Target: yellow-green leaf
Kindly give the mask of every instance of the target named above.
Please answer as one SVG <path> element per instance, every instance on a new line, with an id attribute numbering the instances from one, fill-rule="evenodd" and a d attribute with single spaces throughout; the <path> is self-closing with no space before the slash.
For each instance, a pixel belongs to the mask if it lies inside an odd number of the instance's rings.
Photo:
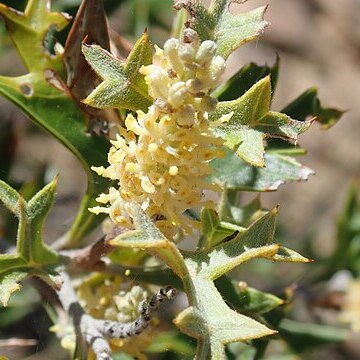
<path id="1" fill-rule="evenodd" d="M 140 109 L 145 110 L 151 103 L 151 99 L 148 93 L 147 85 L 145 83 L 143 75 L 140 74 L 139 70 L 141 66 L 150 64 L 152 60 L 151 46 L 146 31 L 143 36 L 138 40 L 125 62 L 121 61 L 99 46 L 83 44 L 82 50 L 85 57 L 88 62 L 103 81 L 84 101 L 85 104 L 98 108 L 112 108 L 127 109 L 135 111 Z"/>
<path id="2" fill-rule="evenodd" d="M 192 25 L 197 32 L 202 40 L 206 40 L 210 39 L 215 41 L 218 46 L 218 54 L 226 59 L 229 55 L 241 45 L 254 39 L 262 33 L 268 24 L 264 19 L 264 14 L 267 7 L 261 7 L 246 13 L 232 15 L 229 10 L 232 0 L 215 0 L 209 9 L 205 8 L 199 1 L 191 2 L 179 2 L 178 6 L 187 9 L 192 19 Z"/>
<path id="3" fill-rule="evenodd" d="M 29 72 L 37 71 L 41 71 L 46 68 L 51 68 L 58 71 L 61 66 L 60 55 L 51 54 L 46 47 L 46 37 L 52 26 L 58 31 L 62 30 L 68 23 L 70 18 L 67 14 L 56 12 L 51 12 L 49 8 L 49 0 L 29 0 L 24 12 L 19 11 L 0 3 L 0 13 L 4 19 L 8 30 L 21 58 Z"/>
<path id="4" fill-rule="evenodd" d="M 58 289 L 59 285 L 59 280 L 54 269 L 60 262 L 60 257 L 43 242 L 42 235 L 43 231 L 42 227 L 46 217 L 54 202 L 56 183 L 56 178 L 53 182 L 46 186 L 41 190 L 27 203 L 24 198 L 8 185 L 0 180 L 0 195 L 5 189 L 17 198 L 16 215 L 19 221 L 17 236 L 16 254 L 0 254 L 0 301 L 6 306 L 11 294 L 15 291 L 20 289 L 20 282 L 27 276 L 37 275 L 41 277 L 51 285 Z M 0 200 L 5 199 L 0 196 Z"/>
<path id="5" fill-rule="evenodd" d="M 225 145 L 236 153 L 243 160 L 255 166 L 265 166 L 264 155 L 264 147 L 263 140 L 268 137 L 272 137 L 296 141 L 297 136 L 309 128 L 311 121 L 296 121 L 284 114 L 270 111 L 271 95 L 271 80 L 269 75 L 251 87 L 246 93 L 236 100 L 220 102 L 216 110 L 210 114 L 210 120 L 216 120 L 220 118 L 224 115 L 232 113 L 232 116 L 229 121 L 216 128 L 215 132 L 225 140 Z"/>

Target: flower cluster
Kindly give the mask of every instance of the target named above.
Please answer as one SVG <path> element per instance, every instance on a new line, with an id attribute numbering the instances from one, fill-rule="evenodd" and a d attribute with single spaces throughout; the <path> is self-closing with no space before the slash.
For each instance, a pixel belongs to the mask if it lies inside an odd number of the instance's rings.
<path id="1" fill-rule="evenodd" d="M 109 167 L 93 168 L 99 175 L 117 181 L 119 188 L 110 188 L 109 193 L 100 195 L 96 201 L 110 206 L 100 206 L 89 209 L 95 213 L 108 213 L 115 224 L 131 227 L 131 220 L 126 211 L 126 202 L 135 201 L 141 205 L 143 210 L 152 218 L 160 230 L 171 239 L 181 230 L 188 235 L 199 224 L 183 214 L 186 210 L 203 206 L 213 206 L 211 202 L 204 200 L 204 190 L 219 191 L 217 187 L 204 181 L 211 172 L 210 160 L 224 156 L 222 149 L 223 140 L 213 134 L 212 128 L 229 119 L 231 114 L 213 122 L 208 121 L 208 113 L 216 109 L 217 100 L 210 96 L 211 89 L 218 85 L 225 68 L 225 60 L 216 54 L 217 48 L 215 42 L 208 40 L 200 42 L 197 33 L 191 29 L 185 29 L 182 40 L 172 38 L 165 42 L 163 50 L 157 47 L 152 64 L 141 68 L 140 72 L 144 75 L 151 97 L 155 100 L 146 113 L 137 110 L 136 116 L 129 114 L 125 121 L 126 129 L 120 128 L 108 155 Z"/>
<path id="2" fill-rule="evenodd" d="M 127 292 L 121 289 L 122 285 L 122 281 L 119 276 L 114 278 L 106 278 L 97 284 L 96 279 L 90 279 L 86 282 L 82 283 L 78 289 L 78 295 L 83 306 L 87 313 L 96 318 L 127 323 L 134 321 L 139 316 L 138 309 L 141 302 L 147 299 L 148 295 L 147 291 L 138 285 L 134 286 Z M 135 338 L 117 339 L 110 339 L 109 343 L 114 352 L 121 350 L 131 355 L 140 360 L 146 360 L 147 358 L 144 352 L 150 346 L 157 331 L 152 325 Z M 152 318 L 152 324 L 156 324 L 158 318 Z M 95 280 L 95 284 L 91 281 Z"/>

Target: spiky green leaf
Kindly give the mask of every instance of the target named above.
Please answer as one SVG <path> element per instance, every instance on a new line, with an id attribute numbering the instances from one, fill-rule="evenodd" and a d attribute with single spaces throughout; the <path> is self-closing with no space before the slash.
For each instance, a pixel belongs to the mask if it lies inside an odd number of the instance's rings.
<path id="1" fill-rule="evenodd" d="M 326 108 L 322 106 L 317 94 L 317 88 L 314 87 L 307 90 L 299 96 L 281 111 L 289 116 L 300 120 L 304 120 L 310 116 L 316 117 L 316 121 L 320 123 L 324 129 L 330 128 L 336 124 L 344 113 L 344 111 L 333 108 Z"/>
<path id="2" fill-rule="evenodd" d="M 260 7 L 254 10 L 245 13 L 233 15 L 229 12 L 229 7 L 232 1 L 230 0 L 216 0 L 209 9 L 205 8 L 201 3 L 197 1 L 193 3 L 180 3 L 179 5 L 186 8 L 193 19 L 192 23 L 194 28 L 198 33 L 202 41 L 210 39 L 215 41 L 218 46 L 218 54 L 222 56 L 226 59 L 230 54 L 240 46 L 245 43 L 255 39 L 262 33 L 268 24 L 264 19 L 264 14 L 267 7 Z"/>
<path id="3" fill-rule="evenodd" d="M 70 17 L 64 13 L 52 12 L 49 8 L 49 0 L 29 0 L 24 12 L 19 11 L 0 3 L 0 13 L 4 19 L 9 33 L 25 66 L 29 72 L 35 72 L 42 71 L 47 68 L 57 70 L 61 70 L 61 55 L 53 55 L 46 45 L 46 37 L 51 29 L 54 28 L 58 31 L 62 30 L 69 22 Z"/>
<path id="4" fill-rule="evenodd" d="M 229 121 L 216 128 L 215 132 L 225 140 L 225 145 L 232 150 L 241 158 L 245 161 L 255 166 L 265 166 L 264 155 L 264 146 L 263 141 L 265 138 L 272 137 L 296 141 L 298 135 L 305 131 L 309 128 L 311 121 L 296 121 L 284 114 L 270 111 L 271 93 L 271 81 L 269 75 L 263 79 L 259 81 L 249 90 L 237 100 L 220 102 L 217 108 L 210 116 L 210 120 L 216 120 L 220 118 L 224 115 L 232 113 L 232 116 Z"/>
<path id="5" fill-rule="evenodd" d="M 143 36 L 138 40 L 125 62 L 120 61 L 108 52 L 97 45 L 88 45 L 84 44 L 82 50 L 85 57 L 88 62 L 103 81 L 84 101 L 85 104 L 98 108 L 112 108 L 127 109 L 135 111 L 140 109 L 145 110 L 151 103 L 151 99 L 148 94 L 148 90 L 144 80 L 144 76 L 140 74 L 139 70 L 141 66 L 150 64 L 152 60 L 151 46 L 146 31 Z"/>
<path id="6" fill-rule="evenodd" d="M 227 151 L 225 157 L 220 159 L 216 159 L 211 162 L 211 166 L 214 171 L 206 180 L 217 184 L 224 188 L 251 191 L 257 191 L 261 192 L 268 191 L 274 191 L 278 189 L 280 185 L 291 182 L 302 181 L 307 180 L 310 175 L 315 174 L 312 170 L 299 163 L 292 157 L 273 152 L 266 153 L 264 157 L 265 161 L 265 167 L 255 167 L 242 160 L 233 152 Z"/>
<path id="7" fill-rule="evenodd" d="M 0 299 L 5 307 L 12 293 L 20 288 L 20 282 L 27 276 L 36 275 L 41 277 L 51 285 L 57 288 L 59 287 L 59 280 L 54 268 L 60 261 L 59 256 L 44 243 L 42 237 L 42 230 L 43 224 L 48 213 L 54 202 L 56 179 L 53 182 L 46 186 L 40 191 L 27 203 L 24 198 L 8 185 L 0 180 L 0 194 L 4 192 L 3 189 L 13 194 L 18 199 L 15 213 L 18 218 L 19 223 L 18 228 L 16 250 L 16 254 L 0 254 L 0 281 L 1 291 Z M 0 201 L 5 199 L 1 196 Z"/>

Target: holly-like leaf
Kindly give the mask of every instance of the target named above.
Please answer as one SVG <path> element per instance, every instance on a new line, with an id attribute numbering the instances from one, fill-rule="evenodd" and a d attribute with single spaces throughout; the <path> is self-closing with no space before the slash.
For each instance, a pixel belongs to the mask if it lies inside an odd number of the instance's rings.
<path id="1" fill-rule="evenodd" d="M 317 94 L 317 88 L 314 87 L 309 89 L 303 93 L 281 111 L 286 114 L 299 120 L 304 120 L 308 117 L 311 116 L 316 118 L 316 121 L 320 123 L 324 129 L 328 129 L 335 125 L 339 120 L 344 113 L 345 112 L 334 108 L 323 108 Z"/>
<path id="2" fill-rule="evenodd" d="M 60 55 L 50 53 L 47 44 L 48 34 L 54 29 L 59 30 L 66 25 L 68 18 L 63 14 L 50 11 L 49 0 L 29 0 L 24 13 L 14 10 L 0 3 L 0 11 L 5 21 L 9 34 L 18 50 L 29 72 L 25 75 L 13 78 L 0 76 L 0 93 L 20 108 L 35 123 L 47 131 L 65 145 L 80 161 L 88 176 L 88 188 L 82 202 L 77 216 L 67 237 L 68 246 L 76 244 L 90 231 L 101 222 L 102 218 L 88 212 L 88 208 L 96 204 L 95 197 L 108 187 L 108 181 L 97 175 L 91 170 L 91 166 L 101 166 L 107 163 L 106 155 L 109 148 L 109 143 L 106 139 L 88 134 L 86 117 L 70 96 L 67 88 L 61 79 L 61 75 L 65 72 Z"/>
<path id="3" fill-rule="evenodd" d="M 259 81 L 249 90 L 237 100 L 220 102 L 215 111 L 211 113 L 210 120 L 216 120 L 221 118 L 221 116 L 232 113 L 231 119 L 215 129 L 215 132 L 225 140 L 225 145 L 232 150 L 241 158 L 245 161 L 255 166 L 265 166 L 264 155 L 264 146 L 263 141 L 265 138 L 272 137 L 296 141 L 298 135 L 307 130 L 311 124 L 311 121 L 297 121 L 284 114 L 270 111 L 271 95 L 271 81 L 269 75 L 263 79 Z"/>
<path id="4" fill-rule="evenodd" d="M 307 180 L 310 175 L 315 174 L 312 170 L 299 163 L 292 157 L 286 155 L 282 155 L 276 152 L 269 152 L 265 154 L 265 167 L 262 168 L 253 166 L 242 160 L 234 152 L 226 151 L 226 156 L 220 159 L 216 159 L 211 162 L 213 172 L 206 180 L 217 184 L 224 188 L 251 191 L 257 191 L 261 192 L 268 191 L 274 191 L 278 189 L 280 185 L 290 182 L 302 181 Z"/>
<path id="5" fill-rule="evenodd" d="M 139 70 L 141 66 L 150 64 L 152 60 L 152 56 L 151 47 L 146 31 L 141 38 L 136 43 L 133 49 L 124 63 L 99 46 L 83 44 L 82 51 L 87 61 L 103 81 L 84 101 L 85 104 L 98 108 L 113 108 L 126 109 L 136 111 L 140 109 L 145 110 L 151 105 L 151 99 L 148 93 L 148 89 L 144 80 L 144 76 L 140 74 Z"/>
<path id="6" fill-rule="evenodd" d="M 195 337 L 198 341 L 198 346 L 196 355 L 196 359 L 225 359 L 224 345 L 231 342 L 245 341 L 274 334 L 277 332 L 270 329 L 258 322 L 246 316 L 240 314 L 228 307 L 212 281 L 196 276 L 192 279 L 197 304 L 189 307 L 181 312 L 174 321 L 177 326 L 185 333 L 190 336 Z"/>
<path id="7" fill-rule="evenodd" d="M 62 30 L 68 23 L 71 18 L 64 13 L 50 12 L 49 0 L 28 0 L 24 13 L 0 3 L 0 13 L 4 19 L 8 31 L 13 41 L 24 64 L 29 72 L 42 71 L 47 68 L 58 70 L 61 68 L 61 63 L 60 56 L 51 53 L 47 46 L 46 42 L 49 31 L 53 28 L 58 31 Z"/>
<path id="8" fill-rule="evenodd" d="M 228 101 L 236 99 L 241 96 L 259 81 L 269 75 L 271 79 L 271 90 L 272 88 L 271 96 L 273 96 L 275 92 L 276 87 L 278 78 L 279 66 L 279 57 L 277 57 L 274 65 L 270 66 L 266 65 L 260 66 L 254 63 L 251 63 L 244 66 L 228 80 L 213 91 L 212 96 L 217 98 L 220 101 Z"/>
<path id="9" fill-rule="evenodd" d="M 274 334 L 275 332 L 264 325 L 229 308 L 214 284 L 215 280 L 238 265 L 255 258 L 263 258 L 274 260 L 285 251 L 280 245 L 272 244 L 277 210 L 275 209 L 265 215 L 247 229 L 237 235 L 235 239 L 223 242 L 212 249 L 205 248 L 192 252 L 180 251 L 158 231 L 150 219 L 141 209 L 140 205 L 132 204 L 126 209 L 133 219 L 136 230 L 121 235 L 111 241 L 111 245 L 126 247 L 137 247 L 146 249 L 152 254 L 165 262 L 182 280 L 184 289 L 187 294 L 190 306 L 179 314 L 175 320 L 176 325 L 189 336 L 195 337 L 198 341 L 197 358 L 202 359 L 224 359 L 224 345 L 230 342 L 244 341 Z M 215 218 L 213 213 L 203 213 L 203 217 L 211 216 L 210 224 Z M 296 257 L 295 252 L 287 258 L 291 261 Z M 206 234 L 211 235 L 211 230 Z M 302 257 L 302 261 L 308 260 Z M 260 298 L 259 294 L 255 295 Z"/>
<path id="10" fill-rule="evenodd" d="M 179 2 L 178 7 L 183 7 L 187 9 L 192 19 L 192 25 L 197 32 L 202 40 L 206 40 L 210 39 L 215 41 L 218 46 L 218 54 L 226 59 L 229 55 L 241 45 L 254 39 L 262 33 L 268 24 L 264 19 L 264 14 L 267 7 L 261 7 L 246 13 L 232 15 L 229 10 L 230 4 L 236 1 L 230 0 L 215 0 L 209 9 L 205 8 L 199 1 L 191 2 Z"/>
<path id="11" fill-rule="evenodd" d="M 180 277 L 183 278 L 187 272 L 182 256 L 174 243 L 169 241 L 158 229 L 137 203 L 129 203 L 127 210 L 134 220 L 135 230 L 127 232 L 118 236 L 109 243 L 115 246 L 140 248 L 147 249 L 157 257 L 161 259 L 167 265 Z"/>
<path id="12" fill-rule="evenodd" d="M 46 186 L 40 191 L 28 202 L 19 194 L 7 184 L 0 180 L 0 199 L 18 219 L 19 222 L 15 254 L 0 254 L 0 280 L 1 292 L 0 299 L 5 307 L 12 293 L 20 288 L 20 282 L 28 275 L 36 275 L 41 277 L 50 284 L 55 287 L 59 287 L 59 280 L 53 268 L 59 263 L 60 259 L 56 253 L 44 244 L 42 237 L 42 230 L 43 224 L 48 213 L 54 202 L 56 183 L 56 178 L 53 182 Z"/>
<path id="13" fill-rule="evenodd" d="M 245 231 L 241 232 L 233 239 L 220 244 L 210 251 L 199 252 L 189 257 L 195 262 L 202 265 L 197 271 L 203 277 L 214 280 L 223 275 L 237 266 L 254 258 L 264 258 L 276 261 L 303 262 L 308 262 L 309 260 L 303 257 L 294 251 L 284 248 L 277 244 L 273 244 L 273 240 L 278 209 L 274 208 L 253 224 Z"/>

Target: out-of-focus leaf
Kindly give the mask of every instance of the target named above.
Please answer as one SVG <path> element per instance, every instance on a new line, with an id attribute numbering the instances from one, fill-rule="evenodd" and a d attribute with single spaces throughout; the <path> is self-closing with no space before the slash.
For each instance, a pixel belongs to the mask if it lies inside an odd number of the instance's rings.
<path id="1" fill-rule="evenodd" d="M 170 28 L 172 12 L 172 6 L 174 2 L 171 0 L 134 0 L 129 3 L 130 7 L 129 12 L 129 28 L 128 32 L 137 36 L 141 35 L 145 28 L 149 28 L 153 29 L 157 27 L 169 32 Z"/>
<path id="2" fill-rule="evenodd" d="M 54 202 L 56 179 L 53 182 L 46 186 L 40 191 L 28 202 L 12 188 L 4 182 L 0 181 L 0 199 L 19 220 L 16 250 L 16 254 L 0 254 L 0 301 L 6 306 L 12 293 L 20 289 L 20 283 L 27 275 L 37 275 L 56 288 L 60 287 L 59 279 L 53 269 L 58 264 L 60 260 L 59 256 L 43 243 L 42 234 L 42 230 L 43 224 L 48 213 Z"/>
<path id="3" fill-rule="evenodd" d="M 223 276 L 216 281 L 215 284 L 217 288 L 227 301 L 237 310 L 242 313 L 249 314 L 264 314 L 276 308 L 284 303 L 285 301 L 269 293 L 262 292 L 248 286 L 244 283 L 231 280 L 225 276 Z"/>
<path id="4" fill-rule="evenodd" d="M 27 274 L 27 270 L 8 271 L 1 274 L 2 260 L 0 256 L 0 282 L 1 286 L 0 295 L 0 301 L 3 306 L 7 306 L 11 295 L 16 291 L 20 290 L 21 286 L 20 283 L 26 278 Z"/>
<path id="5" fill-rule="evenodd" d="M 271 93 L 271 84 L 270 77 L 268 76 L 259 81 L 249 90 L 237 100 L 220 102 L 215 111 L 210 114 L 210 120 L 218 120 L 222 116 L 233 113 L 230 120 L 214 129 L 215 133 L 222 137 L 225 141 L 224 145 L 233 150 L 242 159 L 252 165 L 261 167 L 265 166 L 264 155 L 264 147 L 263 140 L 268 137 L 272 137 L 296 141 L 298 136 L 309 128 L 311 121 L 300 121 L 294 120 L 284 114 L 270 111 Z"/>
<path id="6" fill-rule="evenodd" d="M 37 291 L 29 284 L 25 283 L 23 287 L 21 292 L 16 294 L 16 296 L 12 297 L 10 303 L 6 308 L 0 306 L 0 316 L 1 320 L 0 327 L 0 332 L 8 326 L 20 321 L 29 314 L 34 311 L 34 308 L 38 306 L 41 300 L 41 298 Z M 4 294 L 0 292 L 0 296 Z"/>
<path id="7" fill-rule="evenodd" d="M 350 185 L 342 213 L 338 222 L 336 247 L 328 263 L 327 269 L 328 273 L 327 278 L 329 278 L 339 270 L 347 269 L 351 271 L 356 275 L 360 274 L 360 265 L 358 260 L 360 253 L 359 241 L 360 237 L 360 203 L 359 199 L 360 189 L 360 183 L 358 179 Z"/>
<path id="8" fill-rule="evenodd" d="M 228 80 L 222 85 L 215 89 L 211 96 L 215 97 L 220 101 L 228 101 L 236 99 L 241 96 L 259 81 L 269 75 L 270 75 L 271 81 L 272 96 L 274 95 L 278 78 L 279 66 L 279 57 L 277 57 L 276 61 L 273 66 L 264 65 L 260 66 L 254 63 L 247 64 L 243 67 Z"/>
<path id="9" fill-rule="evenodd" d="M 283 337 L 286 341 L 296 352 L 301 353 L 313 347 L 318 347 L 322 345 L 344 342 L 349 337 L 349 331 L 341 328 L 309 323 L 303 323 L 285 318 L 279 325 L 279 332 L 281 337 Z"/>
<path id="10" fill-rule="evenodd" d="M 195 345 L 192 340 L 192 339 L 178 332 L 174 331 L 168 331 L 158 335 L 153 341 L 150 346 L 147 350 L 147 352 L 154 353 L 163 353 L 165 348 L 167 351 L 171 351 L 176 353 L 180 355 L 182 360 L 189 360 L 194 358 L 195 350 Z"/>
<path id="11" fill-rule="evenodd" d="M 85 104 L 98 108 L 112 108 L 127 109 L 135 111 L 140 109 L 145 110 L 151 103 L 151 99 L 148 93 L 148 89 L 144 80 L 144 76 L 140 74 L 139 70 L 141 66 L 150 64 L 152 60 L 151 46 L 146 31 L 143 36 L 138 40 L 125 62 L 122 62 L 106 51 L 97 45 L 88 45 L 84 44 L 82 50 L 87 61 L 103 81 L 84 101 Z"/>
<path id="12" fill-rule="evenodd" d="M 262 33 L 268 24 L 264 19 L 264 14 L 267 7 L 261 7 L 246 13 L 232 15 L 229 10 L 232 0 L 215 0 L 209 9 L 205 8 L 200 2 L 183 2 L 179 1 L 178 8 L 183 7 L 189 11 L 193 26 L 200 36 L 201 40 L 206 40 L 210 39 L 215 41 L 218 46 L 218 54 L 226 59 L 230 54 L 240 46 L 245 43 L 255 39 Z"/>
<path id="13" fill-rule="evenodd" d="M 0 155 L 1 153 L 0 162 L 0 179 L 6 181 L 8 177 L 8 174 L 10 170 L 14 156 L 16 145 L 16 137 L 13 124 L 9 119 L 5 119 L 1 117 L 0 120 Z"/>
<path id="14" fill-rule="evenodd" d="M 320 123 L 324 129 L 330 128 L 336 124 L 344 113 L 345 112 L 334 108 L 323 108 L 317 94 L 317 88 L 310 88 L 302 94 L 287 106 L 280 112 L 282 112 L 290 116 L 299 120 L 304 120 L 310 116 L 316 117 L 316 121 Z"/>
<path id="15" fill-rule="evenodd" d="M 307 152 L 307 150 L 300 147 L 297 143 L 295 144 L 290 143 L 282 139 L 272 138 L 271 139 L 267 139 L 267 145 L 266 150 L 269 154 L 269 152 L 273 153 L 273 152 L 280 155 L 297 156 L 305 155 Z"/>
<path id="16" fill-rule="evenodd" d="M 207 179 L 209 182 L 218 184 L 224 188 L 251 191 L 274 191 L 278 189 L 280 185 L 290 182 L 307 180 L 310 175 L 315 174 L 312 170 L 304 166 L 291 157 L 275 153 L 265 153 L 265 167 L 261 168 L 252 166 L 241 159 L 234 153 L 227 151 L 226 157 L 220 159 L 216 159 L 211 162 L 211 167 L 213 168 L 213 172 Z"/>

